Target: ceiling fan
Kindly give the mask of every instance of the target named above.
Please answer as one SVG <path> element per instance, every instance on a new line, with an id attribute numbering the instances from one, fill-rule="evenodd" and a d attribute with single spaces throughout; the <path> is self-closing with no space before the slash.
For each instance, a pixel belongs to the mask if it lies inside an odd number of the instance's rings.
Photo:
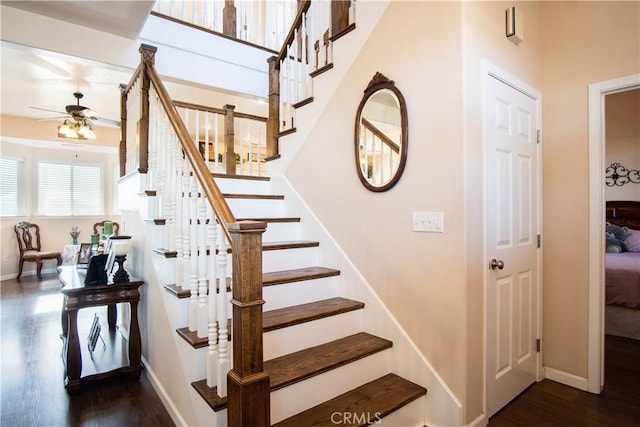
<path id="1" fill-rule="evenodd" d="M 29 108 L 56 113 L 65 115 L 60 117 L 44 118 L 38 120 L 53 120 L 66 118 L 68 115 L 77 122 L 88 122 L 86 121 L 96 122 L 99 124 L 106 124 L 116 126 L 120 126 L 120 121 L 98 117 L 98 113 L 85 106 L 79 104 L 84 95 L 81 92 L 77 91 L 72 94 L 76 99 L 76 104 L 65 105 L 65 112 L 38 107 L 30 106 Z"/>

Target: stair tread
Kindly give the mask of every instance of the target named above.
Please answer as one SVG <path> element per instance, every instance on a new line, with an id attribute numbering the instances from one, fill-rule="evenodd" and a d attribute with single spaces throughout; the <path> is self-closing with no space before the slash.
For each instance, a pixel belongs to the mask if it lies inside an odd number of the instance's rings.
<path id="1" fill-rule="evenodd" d="M 264 362 L 264 370 L 269 373 L 270 377 L 271 390 L 276 390 L 330 370 L 378 352 L 392 347 L 392 342 L 388 340 L 363 332 L 346 337 L 269 360 Z"/>
<path id="2" fill-rule="evenodd" d="M 264 332 L 272 331 L 278 329 L 327 317 L 363 308 L 364 303 L 339 297 L 328 299 L 264 312 L 263 315 L 263 328 Z"/>
<path id="3" fill-rule="evenodd" d="M 236 218 L 236 221 L 253 221 L 271 223 L 297 222 L 299 222 L 302 220 L 298 217 L 266 217 L 264 218 Z"/>
<path id="4" fill-rule="evenodd" d="M 302 281 L 335 276 L 340 275 L 340 271 L 335 269 L 316 266 L 314 267 L 309 267 L 263 273 L 263 286 L 267 286 Z"/>
<path id="5" fill-rule="evenodd" d="M 234 193 L 222 193 L 223 197 L 227 199 L 255 199 L 278 200 L 284 200 L 284 195 L 272 194 L 256 194 Z"/>
<path id="6" fill-rule="evenodd" d="M 271 250 L 288 249 L 315 247 L 319 246 L 319 242 L 315 241 L 299 240 L 293 240 L 291 241 L 283 241 L 263 242 L 263 251 Z"/>
<path id="7" fill-rule="evenodd" d="M 223 173 L 212 173 L 212 177 L 217 178 L 232 179 L 249 180 L 270 181 L 270 177 L 262 176 L 239 175 L 231 175 Z"/>
<path id="8" fill-rule="evenodd" d="M 363 308 L 364 303 L 343 298 L 337 297 L 325 300 L 283 308 L 266 312 L 263 313 L 263 332 L 267 332 L 311 321 L 336 315 Z M 176 330 L 180 337 L 182 338 L 195 349 L 201 348 L 208 345 L 208 336 L 198 338 L 197 331 L 190 331 L 188 327 L 184 327 Z M 231 319 L 229 319 L 228 330 L 231 331 Z M 229 331 L 229 339 L 231 338 Z"/>
<path id="9" fill-rule="evenodd" d="M 272 427 L 323 426 L 332 427 L 336 425 L 336 418 L 332 418 L 332 414 L 350 414 L 352 423 L 344 424 L 351 426 L 363 426 L 371 424 L 376 424 L 378 420 L 427 393 L 425 388 L 412 382 L 402 378 L 395 374 L 388 374 L 375 380 L 347 392 L 323 403 L 272 425 Z"/>
<path id="10" fill-rule="evenodd" d="M 362 332 L 276 358 L 264 362 L 264 369 L 270 376 L 270 383 L 271 391 L 279 389 L 331 370 L 357 360 L 392 347 L 391 341 Z M 216 387 L 210 388 L 206 386 L 206 380 L 201 380 L 191 384 L 215 411 L 226 408 L 226 399 L 218 396 Z"/>
<path id="11" fill-rule="evenodd" d="M 263 286 L 267 286 L 316 279 L 320 278 L 336 276 L 340 274 L 339 270 L 323 267 L 307 267 L 297 269 L 285 270 L 263 273 Z M 191 293 L 190 288 L 184 288 L 175 284 L 170 284 L 163 286 L 166 290 L 181 299 L 190 297 Z M 227 290 L 231 291 L 231 278 L 227 276 Z M 275 249 L 284 249 L 282 248 L 272 248 Z M 279 242 L 281 245 L 283 242 Z"/>

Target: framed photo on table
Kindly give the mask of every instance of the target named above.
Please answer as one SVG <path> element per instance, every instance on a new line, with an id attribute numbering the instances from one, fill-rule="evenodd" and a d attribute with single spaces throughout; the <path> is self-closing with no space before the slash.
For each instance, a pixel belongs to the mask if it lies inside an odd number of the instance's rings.
<path id="1" fill-rule="evenodd" d="M 79 250 L 77 264 L 86 266 L 88 264 L 92 254 L 92 244 L 88 243 L 82 243 Z"/>

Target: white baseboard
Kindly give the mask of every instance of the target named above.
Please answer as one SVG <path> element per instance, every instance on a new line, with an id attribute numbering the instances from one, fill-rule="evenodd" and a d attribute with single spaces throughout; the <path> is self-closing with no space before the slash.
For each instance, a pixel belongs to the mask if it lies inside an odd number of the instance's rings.
<path id="1" fill-rule="evenodd" d="M 554 369 L 549 367 L 544 367 L 544 377 L 553 381 L 584 391 L 588 391 L 588 382 L 587 378 L 582 377 L 562 371 Z"/>
<path id="2" fill-rule="evenodd" d="M 483 413 L 477 417 L 468 424 L 467 423 L 466 427 L 484 427 L 488 425 L 488 420 L 485 413 Z"/>
<path id="3" fill-rule="evenodd" d="M 175 405 L 168 395 L 166 391 L 159 381 L 157 377 L 143 356 L 142 356 L 141 361 L 147 374 L 147 376 L 153 388 L 160 398 L 165 408 L 171 417 L 176 426 L 187 426 L 187 424 Z"/>

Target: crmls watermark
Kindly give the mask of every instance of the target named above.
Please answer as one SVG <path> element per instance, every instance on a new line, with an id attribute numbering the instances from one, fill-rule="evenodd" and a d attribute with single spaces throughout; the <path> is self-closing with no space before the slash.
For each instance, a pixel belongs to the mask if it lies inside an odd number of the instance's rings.
<path id="1" fill-rule="evenodd" d="M 355 412 L 335 412 L 331 414 L 331 423 L 338 425 L 343 424 L 345 425 L 380 424 L 382 420 L 381 413 L 377 412 L 372 414 L 368 412 L 357 413 Z"/>

